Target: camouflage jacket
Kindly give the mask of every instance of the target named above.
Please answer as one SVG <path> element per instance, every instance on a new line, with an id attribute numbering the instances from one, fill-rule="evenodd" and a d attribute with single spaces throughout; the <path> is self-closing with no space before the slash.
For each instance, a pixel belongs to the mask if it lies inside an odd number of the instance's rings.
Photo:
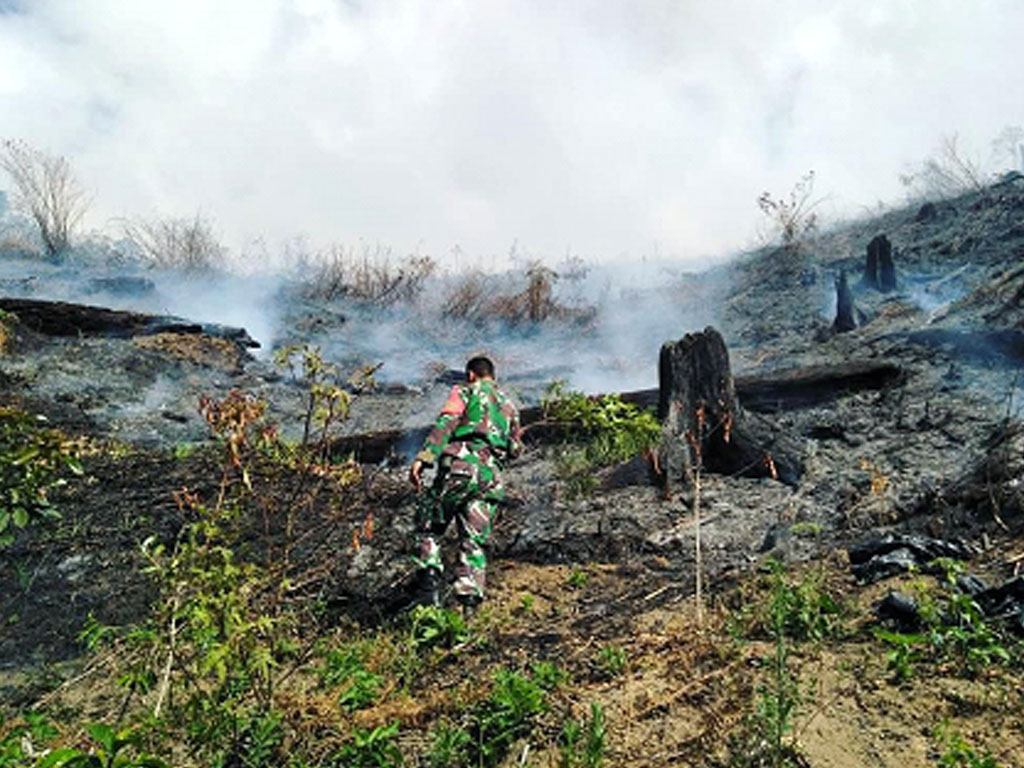
<path id="1" fill-rule="evenodd" d="M 451 466 L 454 462 L 472 456 L 488 461 L 493 457 L 500 463 L 521 453 L 522 447 L 518 410 L 512 400 L 491 380 L 484 380 L 454 386 L 433 428 L 416 458 L 429 465 L 440 460 L 442 466 Z"/>

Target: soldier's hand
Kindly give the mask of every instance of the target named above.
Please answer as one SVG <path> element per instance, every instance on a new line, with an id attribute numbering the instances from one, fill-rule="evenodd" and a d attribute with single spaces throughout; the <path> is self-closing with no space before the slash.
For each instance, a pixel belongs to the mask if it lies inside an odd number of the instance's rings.
<path id="1" fill-rule="evenodd" d="M 422 460 L 417 459 L 412 462 L 409 473 L 409 479 L 418 493 L 422 490 L 422 476 L 423 464 Z"/>

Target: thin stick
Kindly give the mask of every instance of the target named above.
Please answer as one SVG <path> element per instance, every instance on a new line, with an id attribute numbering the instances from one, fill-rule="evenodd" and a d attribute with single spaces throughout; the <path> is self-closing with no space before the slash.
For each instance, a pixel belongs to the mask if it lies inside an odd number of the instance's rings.
<path id="1" fill-rule="evenodd" d="M 163 671 L 157 700 L 154 709 L 154 717 L 159 718 L 162 706 L 169 690 L 171 674 L 175 652 L 175 645 L 177 629 L 176 616 L 183 585 L 179 584 L 172 601 L 171 615 L 169 633 L 169 644 L 167 656 Z"/>

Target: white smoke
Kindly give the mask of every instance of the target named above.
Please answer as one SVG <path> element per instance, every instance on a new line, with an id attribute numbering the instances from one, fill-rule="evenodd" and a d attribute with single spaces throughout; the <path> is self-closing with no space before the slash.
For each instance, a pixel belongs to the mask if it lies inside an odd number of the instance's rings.
<path id="1" fill-rule="evenodd" d="M 683 3 L 667 0 L 588 2 L 424 0 L 239 0 L 124 3 L 120 0 L 1 0 L 0 16 L 0 133 L 70 157 L 94 197 L 89 225 L 101 229 L 118 216 L 207 216 L 216 221 L 236 256 L 256 237 L 274 245 L 304 233 L 314 242 L 383 242 L 403 252 L 447 253 L 456 243 L 473 255 L 503 254 L 515 238 L 550 260 L 569 248 L 591 260 L 661 254 L 693 260 L 745 244 L 757 226 L 756 194 L 783 194 L 811 167 L 838 212 L 900 195 L 897 171 L 932 151 L 943 133 L 960 132 L 962 146 L 983 149 L 1005 124 L 1024 123 L 1019 95 L 1024 89 L 1019 42 L 1024 6 L 1015 0 L 867 2 L 749 2 Z"/>

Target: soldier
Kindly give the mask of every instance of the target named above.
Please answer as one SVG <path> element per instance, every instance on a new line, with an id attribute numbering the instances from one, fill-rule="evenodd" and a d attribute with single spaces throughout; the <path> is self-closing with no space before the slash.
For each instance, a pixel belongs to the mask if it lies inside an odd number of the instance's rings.
<path id="1" fill-rule="evenodd" d="M 485 582 L 486 557 L 483 547 L 487 543 L 504 490 L 499 472 L 506 461 L 519 455 L 522 448 L 518 412 L 513 402 L 495 383 L 493 362 L 485 357 L 474 357 L 466 363 L 467 383 L 454 385 L 433 429 L 410 467 L 409 478 L 418 491 L 422 491 L 422 469 L 438 462 L 438 467 L 432 487 L 419 497 L 416 521 L 418 533 L 421 601 L 440 606 L 443 566 L 440 548 L 435 537 L 442 536 L 452 519 L 456 519 L 460 540 L 460 549 L 453 592 L 463 608 L 471 612 L 482 601 Z"/>

